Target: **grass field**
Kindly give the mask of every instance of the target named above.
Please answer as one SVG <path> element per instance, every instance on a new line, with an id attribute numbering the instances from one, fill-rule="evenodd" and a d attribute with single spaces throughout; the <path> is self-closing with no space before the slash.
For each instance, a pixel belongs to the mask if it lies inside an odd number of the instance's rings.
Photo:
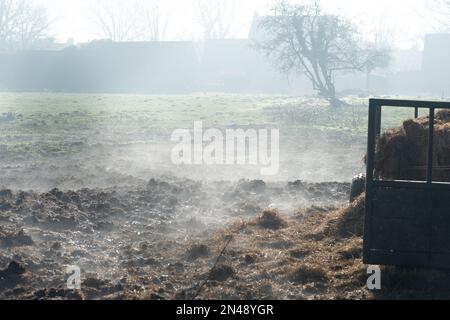
<path id="1" fill-rule="evenodd" d="M 31 132 L 37 134 L 75 130 L 96 129 L 113 126 L 119 130 L 132 130 L 130 131 L 149 130 L 164 131 L 170 129 L 191 126 L 193 121 L 203 120 L 206 126 L 256 125 L 288 123 L 290 129 L 298 127 L 330 131 L 338 130 L 365 134 L 367 123 L 367 109 L 368 99 L 364 98 L 349 97 L 344 100 L 350 105 L 332 110 L 323 100 L 312 97 L 281 96 L 271 95 L 236 95 L 214 94 L 175 95 L 167 96 L 63 94 L 39 93 L 1 93 L 0 98 L 0 120 L 2 124 L 2 137 L 12 133 Z M 388 112 L 386 126 L 392 126 L 412 115 L 412 111 Z"/>
<path id="2" fill-rule="evenodd" d="M 10 172 L 9 179 L 3 180 L 4 185 L 9 186 L 8 180 L 16 180 L 20 174 L 25 182 L 27 174 L 37 175 L 36 169 L 52 165 L 63 171 L 75 162 L 86 167 L 93 162 L 107 168 L 112 167 L 122 174 L 126 173 L 124 169 L 139 166 L 151 167 L 156 170 L 160 166 L 167 171 L 173 170 L 168 166 L 171 143 L 170 136 L 173 130 L 180 128 L 192 129 L 194 121 L 202 120 L 205 128 L 222 128 L 237 127 L 250 128 L 271 127 L 280 129 L 281 160 L 284 164 L 281 169 L 279 180 L 302 179 L 318 181 L 348 180 L 354 174 L 361 170 L 366 141 L 368 98 L 350 97 L 344 98 L 348 105 L 333 110 L 323 100 L 306 96 L 202 94 L 159 96 L 135 95 L 110 95 L 35 93 L 1 93 L 0 98 L 0 164 L 4 172 Z M 383 115 L 383 127 L 397 126 L 414 114 L 412 110 L 389 109 Z M 243 170 L 240 174 L 220 175 L 216 178 L 245 177 L 247 171 Z M 222 170 L 216 168 L 213 172 L 207 172 L 205 177 L 215 179 Z M 22 187 L 24 183 L 11 182 L 13 187 Z M 204 174 L 204 170 L 198 167 L 194 174 Z M 90 168 L 80 170 L 88 175 Z M 44 187 L 53 187 L 52 183 L 46 183 Z M 146 158 L 144 165 L 139 159 Z"/>

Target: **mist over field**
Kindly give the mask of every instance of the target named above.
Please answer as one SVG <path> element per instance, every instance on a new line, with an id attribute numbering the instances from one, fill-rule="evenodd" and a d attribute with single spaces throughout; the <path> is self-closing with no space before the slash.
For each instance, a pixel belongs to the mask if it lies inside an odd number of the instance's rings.
<path id="1" fill-rule="evenodd" d="M 319 116 L 313 104 L 305 108 L 302 123 L 291 124 L 282 113 L 290 107 L 290 101 L 297 98 L 281 96 L 267 96 L 212 94 L 200 94 L 184 96 L 134 96 L 31 94 L 2 94 L 4 114 L 11 114 L 14 120 L 2 120 L 3 166 L 6 170 L 2 180 L 4 187 L 20 190 L 36 189 L 45 190 L 57 187 L 65 190 L 86 187 L 108 187 L 110 178 L 116 184 L 127 184 L 133 179 L 139 181 L 153 175 L 170 174 L 195 180 L 206 181 L 222 180 L 235 181 L 242 179 L 267 179 L 271 181 L 290 181 L 301 180 L 317 182 L 335 181 L 344 182 L 363 166 L 365 111 L 359 112 L 360 124 L 341 123 L 340 119 L 330 119 L 326 108 Z M 171 162 L 171 150 L 177 144 L 171 141 L 171 132 L 178 128 L 193 130 L 194 122 L 202 118 L 205 132 L 208 128 L 242 128 L 246 130 L 265 126 L 274 127 L 282 126 L 280 148 L 281 159 L 278 174 L 265 177 L 260 174 L 261 166 L 241 165 L 176 165 Z M 321 128 L 323 121 L 332 121 L 336 128 L 328 130 Z M 55 104 L 33 110 L 32 104 L 48 102 Z M 198 108 L 195 112 L 191 112 L 192 104 Z M 294 109 L 293 114 L 300 113 L 300 110 Z M 340 151 L 342 146 L 346 146 L 345 152 Z M 316 128 L 308 121 L 314 121 Z M 65 109 L 59 110 L 63 104 Z"/>
<path id="2" fill-rule="evenodd" d="M 355 175 L 366 173 L 369 98 L 447 101 L 450 91 L 450 4 L 448 0 L 284 1 L 262 0 L 107 0 L 0 0 L 0 299 L 24 299 L 149 299 L 153 300 L 238 299 L 252 300 L 448 298 L 448 275 L 445 271 L 431 274 L 439 285 L 429 279 L 430 274 L 384 269 L 390 281 L 381 292 L 368 289 L 362 252 L 365 205 L 363 189 L 355 196 Z M 380 131 L 406 134 L 405 120 L 414 118 L 414 109 L 384 109 Z M 427 281 L 428 290 L 404 285 L 401 277 Z M 417 116 L 425 131 L 426 109 L 419 109 Z M 447 114 L 442 112 L 437 119 L 444 128 Z M 67 281 L 70 274 L 75 277 L 75 288 Z M 441 164 L 437 170 L 448 170 L 448 164 Z"/>

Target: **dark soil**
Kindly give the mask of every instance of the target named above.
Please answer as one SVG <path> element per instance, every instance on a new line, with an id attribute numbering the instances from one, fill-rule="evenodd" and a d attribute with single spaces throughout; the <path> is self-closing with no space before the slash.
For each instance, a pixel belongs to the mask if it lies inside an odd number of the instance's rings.
<path id="1" fill-rule="evenodd" d="M 222 243 L 204 243 L 208 238 L 234 221 L 247 221 L 260 217 L 261 230 L 275 230 L 288 225 L 280 217 L 291 216 L 306 203 L 315 203 L 320 207 L 337 205 L 348 200 L 349 185 L 333 183 L 314 184 L 301 182 L 287 183 L 269 183 L 261 181 L 217 182 L 211 183 L 167 177 L 155 179 L 130 187 L 125 186 L 101 189 L 82 189 L 74 191 L 54 189 L 47 192 L 0 190 L 0 299 L 90 299 L 173 298 L 191 295 L 208 274 L 213 284 L 232 281 L 241 274 L 240 268 L 220 259 L 217 268 L 211 271 L 211 267 L 221 249 Z M 81 291 L 68 291 L 66 282 L 69 276 L 66 272 L 67 266 L 78 266 L 81 270 Z M 239 258 L 240 264 L 249 266 L 260 263 L 261 255 L 250 252 Z M 266 213 L 274 211 L 280 202 L 284 206 L 274 215 Z M 286 247 L 290 244 L 279 242 L 273 246 Z"/>

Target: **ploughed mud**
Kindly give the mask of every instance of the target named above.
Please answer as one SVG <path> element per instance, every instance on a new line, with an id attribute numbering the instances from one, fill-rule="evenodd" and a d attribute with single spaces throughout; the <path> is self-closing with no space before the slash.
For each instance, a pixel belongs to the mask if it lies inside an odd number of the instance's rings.
<path id="1" fill-rule="evenodd" d="M 287 217 L 298 215 L 298 208 L 315 205 L 316 210 L 325 213 L 348 200 L 350 185 L 343 183 L 327 183 L 315 184 L 298 181 L 289 183 L 266 183 L 262 181 L 217 182 L 211 183 L 177 179 L 172 177 L 163 177 L 130 187 L 119 187 L 103 189 L 83 189 L 76 191 L 61 191 L 57 189 L 42 193 L 4 190 L 0 190 L 0 299 L 109 299 L 136 298 L 157 299 L 192 298 L 197 295 L 201 298 L 225 298 L 229 296 L 202 296 L 202 280 L 208 267 L 215 259 L 223 241 L 206 243 L 228 225 L 247 223 L 264 213 L 263 230 L 275 230 L 287 227 L 283 221 L 276 221 L 278 211 Z M 205 277 L 218 283 L 234 278 L 237 267 L 221 264 Z M 67 266 L 78 266 L 81 270 L 81 290 L 68 290 L 66 282 L 69 276 L 65 273 Z M 243 265 L 251 265 L 261 259 L 258 255 L 248 254 L 243 257 Z M 271 249 L 282 248 L 290 245 L 288 240 L 267 244 Z M 274 298 L 294 298 L 294 294 L 278 296 Z M 260 298 L 264 296 L 256 295 L 248 298 Z M 208 281 L 204 286 L 211 286 Z"/>

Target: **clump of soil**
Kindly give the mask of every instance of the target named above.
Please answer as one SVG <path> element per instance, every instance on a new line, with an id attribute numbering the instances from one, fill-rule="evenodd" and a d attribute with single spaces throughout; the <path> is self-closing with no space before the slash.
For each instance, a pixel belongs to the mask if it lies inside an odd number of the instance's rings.
<path id="1" fill-rule="evenodd" d="M 362 250 L 358 243 L 349 242 L 348 244 L 338 251 L 338 253 L 342 259 L 346 260 L 350 260 L 352 261 L 356 259 L 361 259 L 362 257 Z"/>
<path id="2" fill-rule="evenodd" d="M 326 273 L 322 267 L 308 265 L 304 264 L 306 265 L 301 265 L 297 267 L 290 273 L 289 278 L 291 282 L 302 284 L 306 284 L 316 282 L 327 282 L 327 277 Z"/>
<path id="3" fill-rule="evenodd" d="M 209 279 L 215 281 L 223 282 L 227 280 L 235 274 L 234 270 L 231 266 L 223 264 L 218 266 L 212 270 L 211 271 L 209 275 Z"/>
<path id="4" fill-rule="evenodd" d="M 12 198 L 13 194 L 11 190 L 9 189 L 3 189 L 5 190 L 0 190 L 0 199 L 8 199 Z"/>
<path id="5" fill-rule="evenodd" d="M 245 255 L 244 260 L 245 264 L 250 265 L 255 263 L 257 259 L 254 255 L 247 255 L 249 254 Z"/>
<path id="6" fill-rule="evenodd" d="M 266 184 L 264 181 L 260 180 L 254 180 L 250 181 L 246 180 L 243 180 L 239 181 L 237 188 L 243 190 L 243 191 L 259 193 L 264 192 L 266 189 Z"/>
<path id="7" fill-rule="evenodd" d="M 297 250 L 293 250 L 290 252 L 290 256 L 295 259 L 301 260 L 305 258 L 307 256 L 311 254 L 312 253 L 308 250 L 296 249 Z"/>
<path id="8" fill-rule="evenodd" d="M 5 269 L 1 270 L 0 271 L 0 289 L 2 288 L 6 289 L 9 288 L 13 288 L 23 280 L 22 278 L 26 271 L 25 267 L 21 264 L 15 261 L 11 261 Z"/>
<path id="9" fill-rule="evenodd" d="M 30 246 L 34 245 L 34 241 L 33 240 L 30 236 L 26 234 L 24 230 L 20 230 L 17 232 L 8 232 L 2 231 L 0 228 L 0 246 L 5 247 L 15 247 Z"/>
<path id="10" fill-rule="evenodd" d="M 14 232 L 10 233 L 6 232 L 2 232 L 0 228 L 0 246 L 5 247 L 11 247 L 30 246 L 34 245 L 34 242 L 31 237 L 27 235 L 24 231 L 25 230 L 21 230 L 18 232 Z"/>
<path id="11" fill-rule="evenodd" d="M 81 291 L 76 290 L 60 289 L 54 288 L 46 289 L 48 288 L 40 290 L 39 290 L 35 292 L 32 298 L 34 300 L 83 300 L 86 298 L 85 297 Z"/>
<path id="12" fill-rule="evenodd" d="M 262 215 L 257 220 L 257 225 L 261 227 L 266 229 L 277 230 L 283 228 L 287 226 L 286 222 L 281 218 L 279 212 L 275 210 L 265 210 Z"/>
<path id="13" fill-rule="evenodd" d="M 194 244 L 187 252 L 187 259 L 190 261 L 194 261 L 201 258 L 206 258 L 210 256 L 211 254 L 210 250 L 208 246 L 203 244 Z"/>
<path id="14" fill-rule="evenodd" d="M 13 262 L 10 262 L 7 268 L 3 270 L 0 271 L 0 276 L 18 276 L 24 274 L 26 271 L 25 267 L 15 261 L 11 261 Z"/>
<path id="15" fill-rule="evenodd" d="M 94 288 L 98 289 L 109 284 L 107 283 L 109 282 L 95 278 L 90 277 L 83 281 L 82 285 L 90 288 Z"/>

